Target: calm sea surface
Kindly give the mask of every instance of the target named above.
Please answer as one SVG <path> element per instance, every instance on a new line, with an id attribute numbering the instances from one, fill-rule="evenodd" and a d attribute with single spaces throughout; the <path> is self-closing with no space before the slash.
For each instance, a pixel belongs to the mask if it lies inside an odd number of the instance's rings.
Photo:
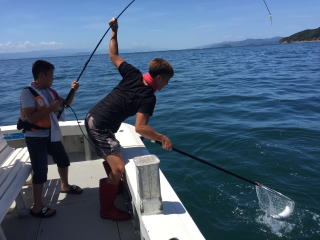
<path id="1" fill-rule="evenodd" d="M 301 44 L 215 49 L 123 54 L 124 59 L 146 72 L 149 59 L 156 57 L 167 58 L 175 68 L 175 75 L 167 87 L 157 94 L 158 100 L 154 116 L 150 123 L 154 128 L 170 137 L 177 148 L 198 156 L 222 167 L 259 182 L 286 195 L 295 201 L 296 207 L 294 214 L 285 220 L 276 220 L 266 217 L 259 208 L 254 186 L 174 152 L 165 152 L 159 146 L 147 143 L 150 152 L 158 155 L 161 160 L 161 168 L 204 235 L 208 239 L 244 240 L 275 239 L 320 239 L 320 68 L 320 43 L 306 43 Z M 35 59 L 0 60 L 0 125 L 15 124 L 18 115 L 20 90 L 32 80 L 31 66 Z M 81 86 L 72 106 L 82 120 L 89 109 L 118 83 L 120 76 L 106 55 L 98 55 L 93 58 L 80 82 Z M 56 66 L 54 87 L 62 96 L 66 96 L 69 90 L 69 83 L 77 77 L 88 56 L 46 58 Z M 67 111 L 68 120 L 75 119 L 72 113 Z M 128 123 L 133 123 L 134 119 L 128 119 Z"/>

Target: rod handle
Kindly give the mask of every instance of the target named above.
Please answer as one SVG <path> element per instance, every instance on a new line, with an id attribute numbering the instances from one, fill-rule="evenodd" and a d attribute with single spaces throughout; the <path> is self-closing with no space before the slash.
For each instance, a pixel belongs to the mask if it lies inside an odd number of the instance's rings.
<path id="1" fill-rule="evenodd" d="M 70 89 L 70 90 L 64 102 L 65 102 L 65 106 L 69 106 L 67 105 L 66 104 L 75 93 L 75 89 L 71 88 L 73 89 Z"/>

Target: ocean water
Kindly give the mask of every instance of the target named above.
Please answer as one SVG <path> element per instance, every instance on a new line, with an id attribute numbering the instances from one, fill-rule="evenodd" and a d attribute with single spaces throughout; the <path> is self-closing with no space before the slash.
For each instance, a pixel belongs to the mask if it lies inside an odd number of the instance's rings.
<path id="1" fill-rule="evenodd" d="M 176 147 L 238 174 L 263 184 L 293 199 L 296 205 L 294 213 L 288 218 L 280 220 L 269 218 L 260 210 L 254 186 L 174 152 L 166 152 L 157 145 L 146 142 L 150 152 L 158 155 L 161 160 L 160 167 L 198 226 L 206 239 L 246 240 L 273 239 L 320 240 L 320 85 L 320 43 L 305 43 L 303 44 L 275 45 L 266 46 L 174 51 L 127 54 L 121 54 L 125 59 L 145 72 L 149 60 L 155 57 L 167 58 L 175 68 L 175 75 L 167 87 L 157 94 L 157 106 L 150 123 L 156 130 L 170 137 Z M 81 86 L 72 105 L 79 118 L 83 119 L 89 109 L 118 83 L 120 76 L 106 55 L 98 55 L 93 58 L 80 81 Z M 19 113 L 19 97 L 21 89 L 31 82 L 31 65 L 36 59 L 0 60 L 0 125 L 15 124 Z M 69 83 L 77 78 L 88 56 L 73 56 L 69 57 L 44 58 L 56 65 L 54 87 L 62 96 L 66 96 L 69 90 Z M 71 112 L 66 111 L 68 119 L 76 119 Z M 133 123 L 135 118 L 130 118 L 126 122 Z"/>

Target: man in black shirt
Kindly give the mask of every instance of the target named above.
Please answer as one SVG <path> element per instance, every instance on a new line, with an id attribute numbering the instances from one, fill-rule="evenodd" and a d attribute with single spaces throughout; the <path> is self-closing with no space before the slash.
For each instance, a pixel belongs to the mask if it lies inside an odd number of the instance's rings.
<path id="1" fill-rule="evenodd" d="M 88 135 L 95 145 L 97 154 L 105 159 L 104 164 L 108 177 L 100 180 L 100 217 L 116 220 L 126 220 L 130 218 L 129 214 L 118 209 L 112 204 L 116 197 L 120 180 L 125 168 L 125 163 L 120 154 L 120 144 L 115 137 L 114 133 L 116 133 L 123 121 L 130 116 L 136 115 L 135 130 L 144 137 L 161 142 L 164 149 L 168 150 L 172 150 L 172 143 L 168 137 L 154 130 L 148 123 L 149 118 L 152 116 L 156 102 L 156 97 L 154 92 L 163 88 L 174 74 L 172 66 L 165 59 L 156 58 L 150 61 L 149 66 L 149 72 L 143 75 L 138 69 L 128 63 L 118 55 L 118 46 L 117 37 L 118 25 L 117 21 L 114 17 L 109 23 L 112 30 L 112 34 L 109 47 L 109 57 L 120 73 L 123 78 L 117 86 L 104 98 L 95 105 L 88 113 L 85 122 Z"/>

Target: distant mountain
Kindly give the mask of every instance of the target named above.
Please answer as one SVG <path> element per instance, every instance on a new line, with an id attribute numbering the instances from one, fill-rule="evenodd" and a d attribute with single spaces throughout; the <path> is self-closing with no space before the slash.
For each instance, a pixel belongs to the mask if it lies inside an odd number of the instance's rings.
<path id="1" fill-rule="evenodd" d="M 272 37 L 274 38 L 260 39 L 248 39 L 240 41 L 229 41 L 218 43 L 206 45 L 197 48 L 218 48 L 231 47 L 250 46 L 257 46 L 266 45 L 279 44 L 279 40 L 283 37 Z"/>
<path id="2" fill-rule="evenodd" d="M 43 50 L 26 52 L 6 53 L 0 53 L 0 60 L 9 59 L 14 59 L 33 58 L 38 58 L 53 57 L 68 56 L 72 56 L 89 55 L 92 53 L 93 49 L 92 50 L 74 49 L 58 49 L 54 50 Z M 121 49 L 121 53 L 129 53 L 142 52 L 146 52 L 159 51 L 160 49 L 149 48 L 145 47 L 141 47 L 139 48 L 133 48 Z M 95 53 L 95 55 L 102 54 L 108 54 L 108 49 L 98 49 Z"/>
<path id="3" fill-rule="evenodd" d="M 299 32 L 292 35 L 288 37 L 282 38 L 280 41 L 280 43 L 286 43 L 301 42 L 305 42 L 320 41 L 320 27 L 316 29 L 310 29 Z"/>
<path id="4" fill-rule="evenodd" d="M 57 49 L 55 50 L 46 50 L 25 52 L 13 53 L 0 53 L 0 59 L 11 59 L 32 58 L 56 57 L 65 56 L 69 56 L 90 55 L 92 50 L 74 49 Z M 196 47 L 196 49 L 215 48 L 235 47 L 246 46 L 257 46 L 266 45 L 279 44 L 279 40 L 284 38 L 280 37 L 272 37 L 274 38 L 262 39 L 248 39 L 240 41 L 229 41 Z M 168 49 L 159 49 L 143 47 L 138 48 L 125 49 L 121 49 L 121 53 L 145 52 L 159 51 L 163 51 Z M 95 54 L 107 54 L 109 50 L 105 49 L 98 49 Z"/>

